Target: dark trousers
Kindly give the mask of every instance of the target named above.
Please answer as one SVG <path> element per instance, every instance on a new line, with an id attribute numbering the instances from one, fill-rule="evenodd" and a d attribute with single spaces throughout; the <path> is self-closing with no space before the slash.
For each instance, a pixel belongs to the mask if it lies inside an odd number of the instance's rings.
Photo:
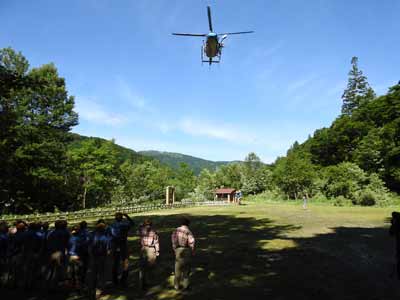
<path id="1" fill-rule="evenodd" d="M 24 288 L 30 289 L 34 287 L 37 280 L 40 279 L 40 253 L 28 253 L 24 256 L 23 263 L 24 272 L 23 270 L 24 279 L 23 282 Z"/>
<path id="2" fill-rule="evenodd" d="M 47 286 L 51 289 L 55 289 L 59 283 L 65 280 L 66 268 L 66 259 L 65 254 L 60 251 L 57 251 L 50 254 L 49 261 L 46 272 L 46 276 L 45 280 L 46 280 L 48 284 Z"/>
<path id="3" fill-rule="evenodd" d="M 127 242 L 123 241 L 125 242 L 114 243 L 112 249 L 112 256 L 113 260 L 112 267 L 112 276 L 113 282 L 115 285 L 119 283 L 123 285 L 127 285 L 128 269 L 128 247 Z M 121 278 L 119 275 L 121 272 Z"/>
<path id="4" fill-rule="evenodd" d="M 94 256 L 96 257 L 92 257 L 89 270 L 88 273 L 88 279 L 91 290 L 99 289 L 103 289 L 105 288 L 106 280 L 106 262 L 107 256 Z"/>

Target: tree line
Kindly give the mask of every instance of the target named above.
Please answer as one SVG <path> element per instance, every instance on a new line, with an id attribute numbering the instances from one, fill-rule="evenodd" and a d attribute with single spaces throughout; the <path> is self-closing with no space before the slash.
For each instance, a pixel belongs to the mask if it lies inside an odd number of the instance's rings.
<path id="1" fill-rule="evenodd" d="M 220 166 L 214 172 L 204 168 L 197 177 L 191 168 L 183 163 L 177 168 L 171 168 L 158 161 L 117 145 L 112 141 L 91 137 L 84 137 L 71 133 L 72 128 L 78 124 L 78 115 L 74 110 L 74 98 L 68 94 L 64 78 L 60 77 L 54 64 L 48 64 L 35 68 L 30 68 L 29 63 L 23 55 L 10 48 L 0 49 L 0 213 L 27 213 L 60 210 L 73 210 L 82 208 L 138 202 L 159 201 L 164 198 L 166 186 L 175 186 L 178 200 L 188 198 L 199 200 L 212 199 L 214 189 L 218 187 L 230 187 L 243 190 L 244 195 L 266 193 L 288 199 L 297 198 L 303 195 L 324 197 L 335 201 L 369 205 L 388 202 L 390 191 L 399 192 L 400 185 L 400 84 L 391 87 L 387 94 L 377 97 L 359 68 L 357 59 L 353 57 L 348 86 L 343 95 L 342 113 L 329 128 L 318 129 L 314 135 L 301 144 L 295 142 L 284 157 L 280 157 L 271 165 L 264 164 L 255 153 L 250 153 L 243 161 Z"/>

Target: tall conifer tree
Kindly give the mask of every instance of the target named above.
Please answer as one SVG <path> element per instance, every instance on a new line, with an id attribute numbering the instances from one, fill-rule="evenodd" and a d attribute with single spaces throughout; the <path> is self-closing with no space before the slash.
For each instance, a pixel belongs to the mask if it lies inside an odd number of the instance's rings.
<path id="1" fill-rule="evenodd" d="M 352 68 L 349 73 L 349 77 L 347 87 L 342 96 L 343 103 L 342 106 L 342 114 L 351 115 L 354 109 L 358 108 L 362 103 L 371 100 L 376 96 L 374 92 L 367 81 L 367 77 L 363 75 L 362 71 L 358 67 L 358 57 L 352 57 L 351 64 L 352 64 Z"/>

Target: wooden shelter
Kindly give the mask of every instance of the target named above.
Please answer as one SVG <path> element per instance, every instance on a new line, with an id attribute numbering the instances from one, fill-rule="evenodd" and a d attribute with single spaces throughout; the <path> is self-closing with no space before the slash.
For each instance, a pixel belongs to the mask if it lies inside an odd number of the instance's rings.
<path id="1" fill-rule="evenodd" d="M 216 200 L 233 202 L 234 200 L 235 202 L 235 194 L 236 190 L 232 188 L 219 188 L 221 189 L 216 189 L 214 193 L 215 195 L 214 199 Z"/>

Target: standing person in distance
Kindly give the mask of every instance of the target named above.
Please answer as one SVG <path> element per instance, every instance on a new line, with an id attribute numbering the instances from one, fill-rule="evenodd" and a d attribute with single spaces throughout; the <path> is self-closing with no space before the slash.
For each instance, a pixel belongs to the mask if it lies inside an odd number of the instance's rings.
<path id="1" fill-rule="evenodd" d="M 143 223 L 139 228 L 138 232 L 139 234 L 141 250 L 139 262 L 139 281 L 142 290 L 148 289 L 147 288 L 152 276 L 156 262 L 156 260 L 159 255 L 160 246 L 159 245 L 159 238 L 157 232 L 153 228 L 152 223 L 150 219 L 145 219 Z"/>
<path id="2" fill-rule="evenodd" d="M 129 231 L 134 224 L 133 220 L 126 214 L 123 214 L 118 211 L 115 215 L 115 221 L 111 224 L 109 228 L 109 232 L 111 237 L 111 243 L 113 260 L 112 271 L 112 277 L 114 285 L 116 286 L 120 283 L 123 287 L 127 286 L 128 272 L 129 264 L 128 239 L 128 235 Z M 119 269 L 122 269 L 121 276 L 119 274 Z"/>
<path id="3" fill-rule="evenodd" d="M 303 209 L 307 209 L 307 196 L 305 195 L 303 195 Z"/>
<path id="4" fill-rule="evenodd" d="M 175 269 L 174 288 L 178 291 L 181 287 L 186 290 L 190 285 L 189 278 L 191 270 L 192 257 L 194 256 L 195 252 L 195 239 L 192 233 L 189 228 L 190 222 L 189 218 L 183 217 L 180 222 L 180 226 L 173 232 L 171 237 L 172 245 L 173 250 L 175 254 Z"/>

